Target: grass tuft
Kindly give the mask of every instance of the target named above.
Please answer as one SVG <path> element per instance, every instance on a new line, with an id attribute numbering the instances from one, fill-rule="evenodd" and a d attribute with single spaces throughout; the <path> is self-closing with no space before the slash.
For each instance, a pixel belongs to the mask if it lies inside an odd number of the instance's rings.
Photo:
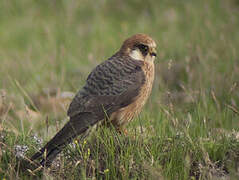
<path id="1" fill-rule="evenodd" d="M 238 59 L 239 39 L 239 0 L 220 1 L 214 0 L 189 1 L 185 0 L 177 1 L 157 0 L 141 1 L 80 1 L 57 1 L 1 0 L 0 5 L 0 141 L 0 179 L 114 179 L 238 179 L 239 175 L 238 161 L 239 157 L 239 130 L 238 126 L 239 116 L 239 63 Z M 80 137 L 72 142 L 56 159 L 50 169 L 36 168 L 28 158 L 50 139 L 64 124 L 67 120 L 66 111 L 72 97 L 83 85 L 91 69 L 118 50 L 124 39 L 131 35 L 140 32 L 149 34 L 156 40 L 158 45 L 154 88 L 149 101 L 141 114 L 126 127 L 129 133 L 127 137 L 118 133 L 114 129 L 102 127 L 98 129 L 91 136 L 84 140 Z"/>

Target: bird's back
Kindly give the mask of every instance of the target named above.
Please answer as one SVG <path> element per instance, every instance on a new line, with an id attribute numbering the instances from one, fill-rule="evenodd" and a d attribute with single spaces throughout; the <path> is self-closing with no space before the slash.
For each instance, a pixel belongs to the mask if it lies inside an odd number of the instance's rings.
<path id="1" fill-rule="evenodd" d="M 93 97 L 103 97 L 107 98 L 108 97 L 119 96 L 124 92 L 130 87 L 134 85 L 140 78 L 142 85 L 144 82 L 144 74 L 142 70 L 143 63 L 139 61 L 134 60 L 127 56 L 119 56 L 116 52 L 116 54 L 107 60 L 97 66 L 93 70 L 89 75 L 86 82 L 85 86 L 78 92 L 70 105 L 68 111 L 68 116 L 72 117 L 80 112 L 91 111 L 93 105 L 98 106 L 98 104 L 92 102 Z M 132 75 L 135 74 L 136 76 Z"/>

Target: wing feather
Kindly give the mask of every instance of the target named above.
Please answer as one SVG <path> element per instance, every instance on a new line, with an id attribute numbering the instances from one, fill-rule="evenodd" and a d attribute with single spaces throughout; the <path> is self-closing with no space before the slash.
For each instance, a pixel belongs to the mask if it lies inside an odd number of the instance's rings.
<path id="1" fill-rule="evenodd" d="M 134 60 L 128 57 L 121 58 L 113 56 L 113 57 L 104 62 L 96 67 L 91 73 L 88 77 L 86 84 L 81 91 L 79 91 L 73 100 L 68 110 L 68 116 L 73 117 L 78 114 L 84 112 L 90 112 L 94 113 L 103 119 L 106 111 L 108 116 L 109 115 L 118 109 L 126 106 L 130 104 L 138 94 L 145 80 L 144 73 L 142 69 L 143 62 Z"/>

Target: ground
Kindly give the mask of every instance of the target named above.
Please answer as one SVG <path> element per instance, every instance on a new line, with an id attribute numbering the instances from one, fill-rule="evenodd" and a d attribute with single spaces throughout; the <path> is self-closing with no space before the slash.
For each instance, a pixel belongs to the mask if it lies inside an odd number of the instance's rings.
<path id="1" fill-rule="evenodd" d="M 0 5 L 0 134 L 0 179 L 29 179 L 37 177 L 42 178 L 58 178 L 77 179 L 81 178 L 104 179 L 226 179 L 239 179 L 238 161 L 239 157 L 239 22 L 239 0 L 210 0 L 192 1 L 184 0 L 176 1 L 159 0 L 140 1 L 133 0 L 125 2 L 104 0 L 98 1 L 55 0 L 49 1 L 11 0 L 13 1 L 1 0 Z M 123 40 L 132 35 L 140 32 L 148 34 L 154 38 L 158 44 L 156 66 L 156 77 L 151 97 L 140 116 L 127 126 L 128 136 L 118 134 L 113 130 L 103 128 L 98 130 L 88 138 L 83 140 L 79 137 L 57 158 L 50 170 L 23 171 L 20 165 L 23 159 L 27 159 L 59 130 L 67 120 L 66 112 L 73 95 L 81 88 L 91 69 L 114 53 L 120 46 Z"/>

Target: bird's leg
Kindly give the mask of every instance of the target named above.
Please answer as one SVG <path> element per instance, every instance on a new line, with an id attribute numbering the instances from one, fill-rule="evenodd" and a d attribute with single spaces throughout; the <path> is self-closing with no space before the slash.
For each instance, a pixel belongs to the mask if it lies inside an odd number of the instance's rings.
<path id="1" fill-rule="evenodd" d="M 125 136 L 128 136 L 128 132 L 127 129 L 124 129 L 123 132 Z"/>
<path id="2" fill-rule="evenodd" d="M 121 127 L 117 127 L 117 131 L 121 134 L 125 134 L 123 135 L 128 136 L 128 133 L 126 128 Z"/>

